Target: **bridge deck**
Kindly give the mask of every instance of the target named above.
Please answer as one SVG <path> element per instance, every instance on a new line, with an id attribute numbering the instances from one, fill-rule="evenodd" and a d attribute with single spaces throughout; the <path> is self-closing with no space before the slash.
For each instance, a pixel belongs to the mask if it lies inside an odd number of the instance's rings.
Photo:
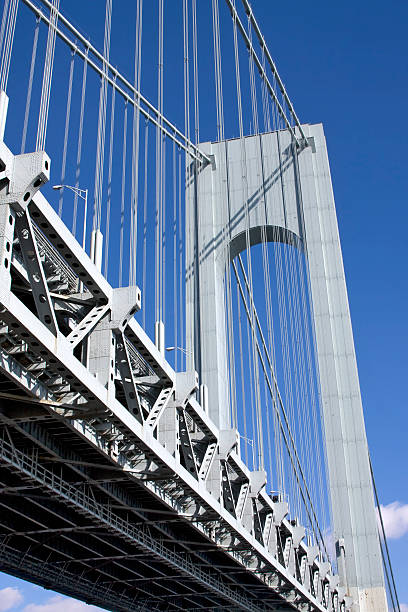
<path id="1" fill-rule="evenodd" d="M 74 427 L 40 406 L 33 406 L 17 400 L 11 402 L 3 399 L 1 410 L 3 420 L 1 450 L 1 529 L 2 533 L 1 560 L 2 569 L 22 578 L 29 578 L 44 586 L 105 606 L 109 602 L 114 610 L 141 610 L 145 599 L 151 609 L 273 609 L 274 602 L 279 602 L 279 609 L 293 609 L 282 597 L 272 595 L 269 588 L 252 573 L 247 571 L 224 550 L 207 539 L 195 528 L 192 520 L 185 520 L 131 475 L 116 467 L 86 441 Z M 1 388 L 16 393 L 9 381 L 2 377 Z"/>

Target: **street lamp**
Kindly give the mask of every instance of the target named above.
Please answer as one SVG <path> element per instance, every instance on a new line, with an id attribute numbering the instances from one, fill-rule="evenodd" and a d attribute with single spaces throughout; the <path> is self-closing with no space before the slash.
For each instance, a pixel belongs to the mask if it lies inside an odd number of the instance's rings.
<path id="1" fill-rule="evenodd" d="M 171 347 L 166 347 L 165 351 L 180 351 L 186 355 L 191 355 L 192 353 L 191 351 L 187 351 L 187 350 L 181 347 L 175 346 L 169 346 Z"/>
<path id="2" fill-rule="evenodd" d="M 68 185 L 54 185 L 53 188 L 55 190 L 60 190 L 64 188 L 68 189 L 72 191 L 79 197 L 84 200 L 84 215 L 83 228 L 82 247 L 85 251 L 86 235 L 87 211 L 88 189 L 82 189 Z"/>

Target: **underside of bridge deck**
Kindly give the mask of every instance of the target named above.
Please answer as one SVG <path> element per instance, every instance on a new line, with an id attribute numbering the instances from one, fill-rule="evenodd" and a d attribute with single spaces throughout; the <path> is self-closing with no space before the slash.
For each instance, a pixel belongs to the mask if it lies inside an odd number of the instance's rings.
<path id="1" fill-rule="evenodd" d="M 0 385 L 2 397 L 1 403 L 0 534 L 0 566 L 2 570 L 22 578 L 30 578 L 40 585 L 115 610 L 156 609 L 160 610 L 239 609 L 294 609 L 283 597 L 276 595 L 252 573 L 248 573 L 221 548 L 210 542 L 196 530 L 193 523 L 185 521 L 129 474 L 114 466 L 64 421 L 52 415 L 45 408 L 27 403 L 27 396 L 18 400 L 19 389 L 3 376 Z"/>

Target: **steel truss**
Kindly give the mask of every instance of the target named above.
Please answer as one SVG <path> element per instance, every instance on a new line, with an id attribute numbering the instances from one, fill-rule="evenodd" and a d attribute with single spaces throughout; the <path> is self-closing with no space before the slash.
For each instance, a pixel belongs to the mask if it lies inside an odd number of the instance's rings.
<path id="1" fill-rule="evenodd" d="M 0 560 L 2 570 L 113 610 L 225 609 L 230 610 L 346 610 L 351 603 L 316 546 L 305 543 L 305 528 L 288 519 L 288 505 L 279 498 L 270 499 L 265 490 L 265 472 L 251 472 L 240 459 L 239 438 L 235 430 L 219 431 L 195 398 L 199 383 L 195 372 L 175 372 L 132 316 L 140 307 L 140 290 L 136 287 L 115 289 L 110 286 L 39 191 L 49 178 L 50 160 L 44 152 L 15 156 L 0 140 L 0 506 Z"/>

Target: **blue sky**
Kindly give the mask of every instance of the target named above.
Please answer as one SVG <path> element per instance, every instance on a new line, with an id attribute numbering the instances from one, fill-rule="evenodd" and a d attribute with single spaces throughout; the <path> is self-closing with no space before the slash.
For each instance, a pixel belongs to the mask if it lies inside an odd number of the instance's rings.
<path id="1" fill-rule="evenodd" d="M 341 3 L 313 2 L 270 3 L 263 0 L 253 0 L 252 4 L 288 91 L 302 122 L 323 122 L 325 129 L 333 181 L 354 332 L 369 445 L 381 503 L 386 507 L 386 523 L 391 536 L 389 543 L 400 600 L 408 605 L 408 564 L 406 552 L 408 541 L 408 490 L 406 449 L 407 409 L 406 390 L 408 327 L 406 313 L 408 294 L 406 267 L 408 255 L 407 227 L 408 223 L 406 154 L 407 128 L 405 117 L 407 93 L 407 53 L 406 30 L 408 8 L 406 3 L 361 0 L 358 4 L 347 0 Z M 70 603 L 43 590 L 0 574 L 0 609 L 30 612 L 75 612 L 92 608 Z M 101 48 L 103 37 L 103 9 L 91 26 L 90 17 L 95 3 L 70 2 L 68 12 Z M 130 79 L 132 60 L 129 54 L 124 60 Z M 5 608 L 6 595 L 12 603 Z M 68 3 L 61 0 L 62 11 Z"/>

